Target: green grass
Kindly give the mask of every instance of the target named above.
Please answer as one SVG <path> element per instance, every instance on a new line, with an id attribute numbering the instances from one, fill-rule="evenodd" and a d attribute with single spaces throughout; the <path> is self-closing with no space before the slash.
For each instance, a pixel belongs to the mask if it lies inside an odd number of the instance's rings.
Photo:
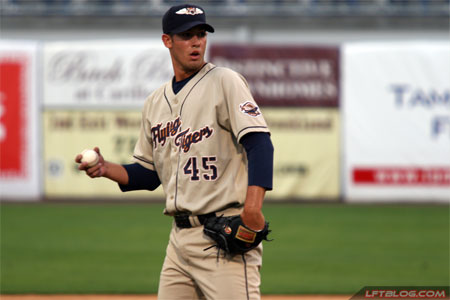
<path id="1" fill-rule="evenodd" d="M 266 293 L 354 293 L 364 286 L 385 285 L 449 285 L 449 206 L 387 206 L 311 205 L 296 205 L 282 206 L 269 206 L 266 215 L 272 220 L 275 240 L 272 244 L 266 243 L 262 273 L 263 279 L 262 291 Z"/>
<path id="2" fill-rule="evenodd" d="M 1 214 L 1 293 L 21 293 L 25 292 L 46 293 L 134 293 L 153 292 L 157 290 L 160 270 L 164 256 L 170 225 L 170 219 L 162 215 L 162 205 L 96 205 L 45 204 L 41 205 L 2 205 Z"/>
<path id="3" fill-rule="evenodd" d="M 364 286 L 385 285 L 449 285 L 449 205 L 366 205 L 308 204 L 278 204 L 266 203 L 264 212 L 271 225 L 273 242 L 264 242 L 264 262 L 262 270 L 262 292 L 275 294 L 314 293 L 338 293 L 353 294 Z M 35 205 L 1 204 L 1 260 L 0 287 L 1 293 L 156 293 L 160 270 L 164 256 L 171 220 L 162 214 L 163 206 L 159 204 L 45 204 Z"/>

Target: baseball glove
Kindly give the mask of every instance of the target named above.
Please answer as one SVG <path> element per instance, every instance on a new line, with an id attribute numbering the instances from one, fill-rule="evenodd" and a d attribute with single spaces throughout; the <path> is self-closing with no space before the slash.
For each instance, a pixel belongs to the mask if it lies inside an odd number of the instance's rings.
<path id="1" fill-rule="evenodd" d="M 245 226 L 239 214 L 235 216 L 224 217 L 222 216 L 208 218 L 204 225 L 204 233 L 209 237 L 214 240 L 217 244 L 205 249 L 206 250 L 214 246 L 225 251 L 225 253 L 233 255 L 236 254 L 242 254 L 253 249 L 259 245 L 262 240 L 267 240 L 267 236 L 270 232 L 269 228 L 269 223 L 265 222 L 265 227 L 260 231 L 254 231 Z"/>

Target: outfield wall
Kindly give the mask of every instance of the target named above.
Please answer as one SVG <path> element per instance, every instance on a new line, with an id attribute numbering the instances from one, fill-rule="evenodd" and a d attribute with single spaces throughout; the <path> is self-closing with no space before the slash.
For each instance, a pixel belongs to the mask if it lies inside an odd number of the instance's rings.
<path id="1" fill-rule="evenodd" d="M 267 194 L 269 200 L 338 201 L 342 199 L 352 202 L 367 201 L 425 201 L 450 202 L 450 60 L 450 43 L 446 42 L 346 43 L 340 46 L 211 44 L 208 50 L 209 60 L 218 65 L 232 68 L 245 76 L 272 132 L 272 140 L 275 147 L 274 190 Z M 92 180 L 76 169 L 74 157 L 85 148 L 99 147 L 107 159 L 122 163 L 129 163 L 140 125 L 140 109 L 149 93 L 172 76 L 169 54 L 159 40 L 110 40 L 106 41 L 84 41 L 28 43 L 27 52 L 33 59 L 25 61 L 28 79 L 20 85 L 21 95 L 2 97 L 0 123 L 7 133 L 1 135 L 0 195 L 2 199 L 87 198 L 125 199 L 130 198 L 149 200 L 163 198 L 163 191 L 121 193 L 116 184 L 104 179 Z M 25 125 L 27 137 L 20 140 L 28 146 L 15 145 L 6 138 L 20 131 L 13 121 L 17 112 L 11 103 L 23 103 L 27 114 Z M 11 181 L 11 163 L 20 152 L 21 162 L 28 170 L 29 177 L 19 177 L 19 184 Z M 0 88 L 2 95 L 11 95 L 10 71 L 0 64 L 3 79 Z M 0 49 L 22 50 L 23 45 L 2 40 Z M 11 54 L 0 51 L 0 63 Z M 26 154 L 18 149 L 30 149 Z"/>
<path id="2" fill-rule="evenodd" d="M 164 198 L 162 187 L 151 193 L 141 191 L 122 193 L 116 184 L 104 178 L 99 178 L 93 181 L 75 167 L 74 157 L 84 149 L 99 147 L 102 153 L 108 160 L 125 164 L 130 163 L 133 151 L 140 129 L 141 115 L 140 111 L 148 95 L 163 83 L 170 79 L 173 72 L 169 56 L 166 49 L 160 41 L 152 40 L 126 41 L 89 41 L 47 42 L 43 48 L 43 128 L 44 136 L 43 143 L 45 148 L 44 159 L 44 193 L 46 197 L 63 199 L 67 197 L 74 199 L 92 198 L 119 199 L 137 198 L 146 200 Z"/>

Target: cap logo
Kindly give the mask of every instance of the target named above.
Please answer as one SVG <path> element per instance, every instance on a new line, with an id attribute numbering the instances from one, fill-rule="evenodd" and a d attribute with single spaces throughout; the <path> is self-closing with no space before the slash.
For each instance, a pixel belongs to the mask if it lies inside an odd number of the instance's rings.
<path id="1" fill-rule="evenodd" d="M 181 9 L 176 12 L 176 14 L 181 15 L 192 15 L 203 14 L 203 11 L 201 9 L 194 7 L 188 7 Z"/>

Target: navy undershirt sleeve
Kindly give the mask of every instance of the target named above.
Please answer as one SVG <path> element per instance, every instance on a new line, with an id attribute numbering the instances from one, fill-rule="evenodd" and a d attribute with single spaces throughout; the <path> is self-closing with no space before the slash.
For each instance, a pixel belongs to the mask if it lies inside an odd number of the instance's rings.
<path id="1" fill-rule="evenodd" d="M 161 183 L 156 171 L 150 170 L 137 163 L 132 164 L 123 165 L 127 172 L 128 173 L 129 181 L 127 185 L 123 185 L 119 184 L 120 189 L 124 192 L 128 191 L 141 190 L 148 190 L 152 191 L 156 189 Z"/>
<path id="2" fill-rule="evenodd" d="M 273 155 L 274 149 L 269 134 L 264 132 L 247 133 L 245 136 L 241 138 L 240 142 L 246 150 L 248 162 L 248 186 L 253 185 L 260 186 L 268 190 L 272 190 L 273 182 Z"/>

